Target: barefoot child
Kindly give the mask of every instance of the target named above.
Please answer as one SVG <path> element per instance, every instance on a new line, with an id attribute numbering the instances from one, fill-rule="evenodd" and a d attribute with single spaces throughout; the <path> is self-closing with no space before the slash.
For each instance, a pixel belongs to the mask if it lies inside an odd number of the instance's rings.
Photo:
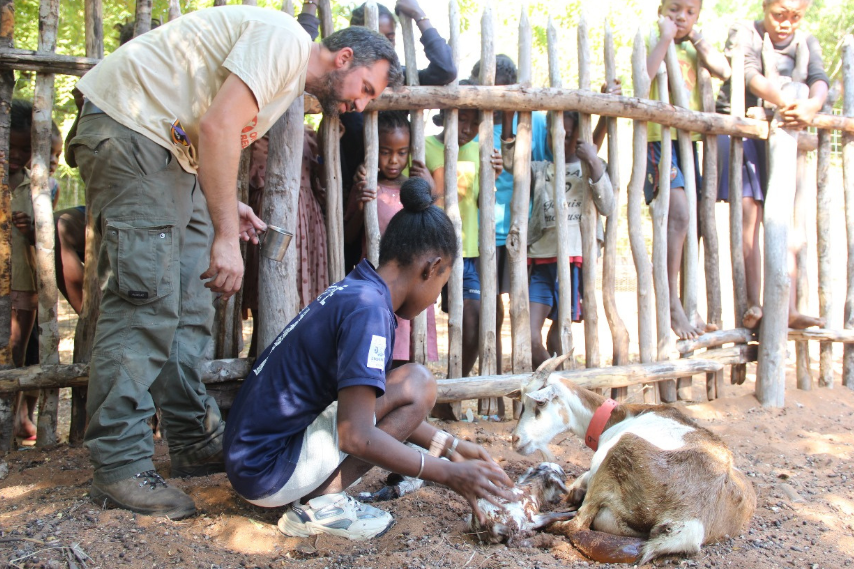
<path id="1" fill-rule="evenodd" d="M 360 169 L 357 174 L 358 180 L 351 191 L 345 218 L 345 241 L 352 241 L 362 234 L 364 223 L 364 204 L 376 198 L 380 235 L 384 234 L 392 217 L 403 208 L 400 197 L 401 185 L 410 178 L 402 173 L 408 166 L 411 176 L 422 178 L 431 185 L 431 193 L 435 193 L 432 177 L 422 162 L 414 160 L 410 167 L 410 124 L 405 111 L 385 111 L 378 114 L 378 141 L 379 167 L 377 189 L 372 189 L 367 186 L 364 169 Z M 398 318 L 393 351 L 394 368 L 413 360 L 410 345 L 411 321 Z M 438 361 L 437 336 L 434 309 L 432 305 L 427 310 L 427 356 L 430 361 Z M 362 246 L 362 258 L 368 256 L 364 240 Z"/>
<path id="2" fill-rule="evenodd" d="M 555 165 L 550 161 L 536 161 L 531 164 L 532 181 L 531 186 L 533 207 L 528 227 L 528 258 L 531 265 L 529 291 L 533 368 L 537 368 L 554 353 L 561 353 L 557 315 L 558 305 L 557 258 L 558 244 L 552 181 Z M 583 196 L 589 192 L 600 215 L 609 215 L 614 207 L 613 189 L 606 170 L 607 166 L 597 155 L 596 145 L 578 141 L 579 114 L 575 111 L 564 111 L 566 173 L 565 192 L 568 211 L 572 281 L 572 314 L 574 322 L 581 320 L 582 293 L 580 276 L 582 251 L 580 224 Z M 512 123 L 512 113 L 505 113 L 502 128 L 502 154 L 506 171 L 513 172 L 513 153 L 515 146 Z M 548 333 L 548 350 L 542 341 L 542 330 L 546 317 L 554 321 Z M 597 220 L 597 236 L 600 242 L 604 240 L 601 221 Z M 586 179 L 582 174 L 582 161 L 589 167 L 590 179 Z M 549 114 L 547 120 L 549 133 L 553 115 Z M 552 148 L 553 140 L 548 135 L 548 147 Z M 592 258 L 588 262 L 597 262 Z"/>
<path id="3" fill-rule="evenodd" d="M 659 10 L 659 40 L 651 46 L 647 60 L 647 70 L 652 82 L 650 94 L 650 99 L 657 99 L 658 91 L 655 76 L 664 59 L 670 43 L 674 42 L 689 100 L 691 110 L 702 110 L 697 79 L 700 63 L 706 66 L 715 77 L 726 80 L 730 73 L 728 63 L 722 54 L 714 50 L 695 27 L 700 11 L 702 0 L 662 0 Z M 687 235 L 689 214 L 684 178 L 680 164 L 676 132 L 671 128 L 672 148 L 671 187 L 667 234 L 668 243 L 667 260 L 670 297 L 671 327 L 680 339 L 695 338 L 709 329 L 698 314 L 686 315 L 679 298 L 679 273 L 682 261 L 683 246 Z M 647 204 L 652 203 L 658 188 L 659 164 L 661 156 L 661 125 L 650 122 L 648 126 L 648 161 L 646 181 L 644 189 Z M 697 133 L 692 133 L 693 156 L 696 176 L 696 188 L 700 188 L 700 171 L 696 143 L 702 137 Z"/>
<path id="4" fill-rule="evenodd" d="M 780 107 L 786 126 L 800 129 L 821 109 L 827 96 L 829 81 L 824 69 L 820 45 L 813 35 L 798 30 L 811 0 L 764 0 L 763 5 L 764 16 L 761 21 L 737 23 L 730 28 L 726 49 L 738 44 L 744 53 L 744 65 L 745 103 L 747 108 L 757 106 L 760 99 Z M 743 316 L 743 325 L 750 329 L 758 327 L 762 316 L 761 299 L 762 260 L 759 245 L 759 227 L 763 217 L 767 180 L 765 145 L 760 141 L 747 138 L 743 142 L 744 157 L 742 175 L 743 243 L 747 290 L 748 310 Z M 762 45 L 766 32 L 774 47 L 778 75 L 787 80 L 792 77 L 799 43 L 804 42 L 809 52 L 806 83 L 809 87 L 809 99 L 787 102 L 781 91 L 781 85 L 770 81 L 766 76 L 762 56 Z M 718 200 L 729 200 L 729 137 L 719 135 L 719 183 Z M 800 329 L 812 326 L 824 326 L 824 319 L 800 314 L 796 306 L 796 286 L 790 288 L 789 327 Z M 730 85 L 727 81 L 720 90 L 716 105 L 717 112 L 730 113 Z M 791 278 L 795 279 L 797 269 L 791 242 L 789 265 Z"/>
<path id="5" fill-rule="evenodd" d="M 356 501 L 343 491 L 374 466 L 447 485 L 476 508 L 477 498 L 509 497 L 510 479 L 481 447 L 438 431 L 424 420 L 436 399 L 436 382 L 425 367 L 411 363 L 392 370 L 391 350 L 395 337 L 395 314 L 409 320 L 433 303 L 449 276 L 456 253 L 456 234 L 446 214 L 434 205 L 428 182 L 414 177 L 401 186 L 402 209 L 391 220 L 381 241 L 378 269 L 364 259 L 348 277 L 328 289 L 294 319 L 259 358 L 232 406 L 224 437 L 225 470 L 236 491 L 253 504 L 265 507 L 290 506 L 277 524 L 285 535 L 303 537 L 324 532 L 361 541 L 384 533 L 393 523 L 392 515 Z M 405 440 L 451 459 L 445 462 L 402 444 Z"/>

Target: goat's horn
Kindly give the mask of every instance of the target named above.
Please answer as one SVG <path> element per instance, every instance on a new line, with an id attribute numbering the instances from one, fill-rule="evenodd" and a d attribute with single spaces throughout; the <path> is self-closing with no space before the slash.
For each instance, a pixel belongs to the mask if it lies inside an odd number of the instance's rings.
<path id="1" fill-rule="evenodd" d="M 554 371 L 566 360 L 571 356 L 568 354 L 561 355 L 557 355 L 549 359 L 544 362 L 537 368 L 536 373 L 545 375 L 550 373 Z"/>

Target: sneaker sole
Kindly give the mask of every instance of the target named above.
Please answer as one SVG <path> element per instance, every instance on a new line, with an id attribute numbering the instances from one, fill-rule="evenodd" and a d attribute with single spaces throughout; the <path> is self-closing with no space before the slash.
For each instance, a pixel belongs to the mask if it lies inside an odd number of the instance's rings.
<path id="1" fill-rule="evenodd" d="M 90 490 L 89 495 L 91 500 L 97 505 L 103 508 L 112 507 L 123 509 L 136 513 L 144 515 L 159 516 L 164 516 L 172 520 L 180 520 L 195 515 L 197 511 L 195 507 L 189 508 L 177 508 L 165 511 L 156 509 L 150 509 L 134 507 L 122 503 L 106 493 L 98 489 L 93 486 Z"/>
<path id="2" fill-rule="evenodd" d="M 286 516 L 278 521 L 278 528 L 280 532 L 287 536 L 305 538 L 311 535 L 324 534 L 328 534 L 346 538 L 355 541 L 362 541 L 380 537 L 389 531 L 395 523 L 394 519 L 382 530 L 376 534 L 363 536 L 355 536 L 347 530 L 343 529 L 330 528 L 314 522 L 308 522 L 304 524 L 296 524 L 291 522 Z"/>

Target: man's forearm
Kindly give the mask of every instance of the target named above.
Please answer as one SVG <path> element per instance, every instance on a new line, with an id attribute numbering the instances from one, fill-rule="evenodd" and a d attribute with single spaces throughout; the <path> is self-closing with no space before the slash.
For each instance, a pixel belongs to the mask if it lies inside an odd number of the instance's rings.
<path id="1" fill-rule="evenodd" d="M 236 190 L 238 165 L 241 151 L 239 133 L 227 133 L 216 127 L 202 125 L 199 146 L 199 181 L 205 196 L 216 238 L 238 239 L 239 227 Z"/>

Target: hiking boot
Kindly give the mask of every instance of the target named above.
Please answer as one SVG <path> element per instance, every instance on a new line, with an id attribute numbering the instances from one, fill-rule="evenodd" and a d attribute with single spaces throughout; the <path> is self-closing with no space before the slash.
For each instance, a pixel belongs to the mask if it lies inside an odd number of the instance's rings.
<path id="1" fill-rule="evenodd" d="M 89 493 L 91 500 L 102 507 L 111 506 L 146 515 L 165 516 L 173 520 L 179 520 L 194 515 L 196 511 L 195 505 L 192 499 L 180 489 L 169 487 L 165 480 L 154 470 L 149 470 L 109 484 L 100 484 L 93 482 Z"/>
<path id="2" fill-rule="evenodd" d="M 181 455 L 174 455 L 170 456 L 170 464 L 171 462 L 170 475 L 171 478 L 181 478 L 205 476 L 216 473 L 225 472 L 223 452 L 220 446 L 220 450 L 207 458 L 200 461 L 191 461 L 181 457 Z"/>
<path id="3" fill-rule="evenodd" d="M 360 502 L 344 493 L 319 496 L 310 500 L 304 505 L 294 502 L 278 522 L 278 528 L 283 534 L 294 537 L 307 537 L 315 534 L 326 533 L 347 538 L 351 540 L 365 540 L 382 535 L 393 525 L 394 520 L 391 514 Z"/>

